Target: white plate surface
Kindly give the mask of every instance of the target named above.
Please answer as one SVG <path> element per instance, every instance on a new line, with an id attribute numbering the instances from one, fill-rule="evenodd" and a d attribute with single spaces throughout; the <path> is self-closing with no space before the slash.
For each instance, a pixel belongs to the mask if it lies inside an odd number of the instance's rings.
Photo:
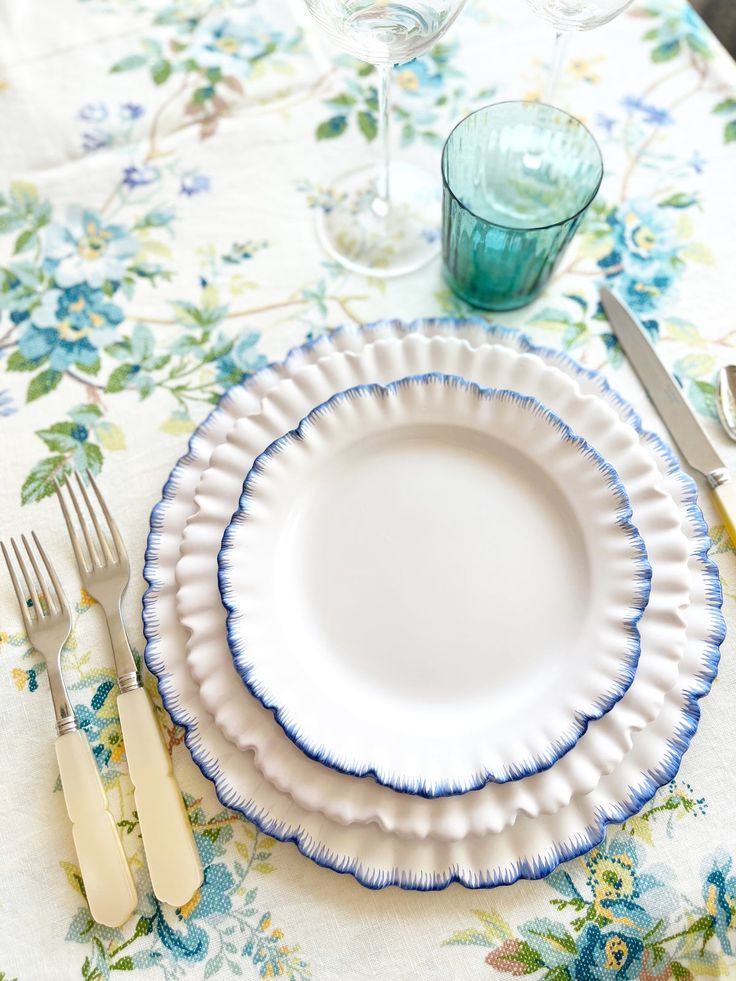
<path id="1" fill-rule="evenodd" d="M 553 813 L 577 794 L 587 793 L 619 762 L 631 745 L 631 733 L 653 721 L 675 679 L 685 644 L 683 612 L 689 596 L 688 543 L 680 527 L 681 516 L 672 498 L 657 486 L 661 474 L 635 433 L 599 396 L 582 394 L 574 379 L 530 353 L 520 353 L 498 342 L 475 349 L 457 337 L 428 337 L 415 333 L 401 339 L 392 336 L 368 345 L 359 353 L 334 351 L 313 364 L 303 365 L 269 389 L 258 408 L 237 421 L 221 445 L 215 449 L 196 489 L 196 509 L 185 526 L 177 570 L 179 614 L 190 634 L 187 643 L 189 665 L 206 707 L 230 741 L 243 750 L 254 750 L 258 767 L 268 780 L 306 809 L 317 810 L 342 823 L 375 821 L 385 830 L 408 836 L 461 840 L 467 835 L 501 831 L 523 814 Z M 628 491 L 637 524 L 646 542 L 653 573 L 650 601 L 639 624 L 643 650 L 634 683 L 621 701 L 602 720 L 594 721 L 573 749 L 547 771 L 503 785 L 491 785 L 458 798 L 427 799 L 393 792 L 368 779 L 358 780 L 320 765 L 297 750 L 268 712 L 239 682 L 227 643 L 224 612 L 218 592 L 216 559 L 222 535 L 239 500 L 243 477 L 266 444 L 297 423 L 310 407 L 339 391 L 378 377 L 385 381 L 429 370 L 434 365 L 449 373 L 470 372 L 486 385 L 518 389 L 554 407 L 559 415 L 571 420 L 615 467 Z"/>
<path id="2" fill-rule="evenodd" d="M 722 597 L 717 569 L 707 555 L 710 544 L 692 479 L 683 473 L 673 453 L 656 435 L 643 431 L 637 414 L 598 374 L 588 372 L 559 352 L 536 349 L 545 360 L 572 375 L 586 393 L 600 395 L 636 429 L 679 507 L 690 548 L 691 602 L 687 615 L 687 644 L 678 682 L 668 693 L 655 722 L 633 736 L 633 745 L 622 761 L 588 795 L 578 796 L 555 814 L 532 818 L 521 815 L 505 834 L 470 836 L 459 842 L 416 841 L 389 834 L 376 825 L 342 825 L 305 810 L 267 781 L 256 767 L 252 756 L 230 744 L 205 708 L 184 656 L 186 636 L 177 614 L 175 568 L 184 527 L 192 511 L 195 486 L 212 453 L 239 418 L 255 410 L 268 389 L 298 367 L 338 350 L 360 351 L 377 339 L 420 333 L 430 336 L 450 332 L 478 347 L 499 344 L 522 350 L 535 350 L 521 335 L 490 329 L 482 322 L 439 319 L 411 324 L 389 321 L 361 331 L 345 330 L 293 351 L 287 360 L 230 391 L 192 438 L 188 452 L 172 473 L 152 517 L 145 571 L 149 586 L 143 603 L 147 666 L 158 676 L 161 693 L 173 718 L 186 728 L 186 742 L 200 768 L 214 782 L 219 798 L 283 840 L 293 841 L 304 854 L 321 864 L 352 875 L 375 889 L 392 884 L 415 889 L 439 889 L 455 881 L 471 886 L 488 886 L 547 874 L 561 862 L 577 856 L 600 841 L 608 823 L 622 821 L 644 805 L 658 787 L 672 778 L 699 722 L 699 699 L 709 690 L 715 676 L 725 627 L 720 610 Z"/>
<path id="3" fill-rule="evenodd" d="M 649 597 L 651 573 L 644 543 L 632 523 L 630 502 L 615 470 L 563 420 L 534 399 L 512 391 L 482 388 L 455 376 L 428 373 L 385 385 L 362 385 L 334 395 L 260 453 L 245 480 L 239 506 L 223 538 L 218 572 L 233 659 L 242 679 L 300 749 L 316 761 L 353 776 L 370 776 L 395 790 L 435 797 L 476 790 L 490 781 L 505 782 L 547 769 L 573 746 L 590 721 L 607 713 L 633 682 L 640 651 L 638 624 Z"/>

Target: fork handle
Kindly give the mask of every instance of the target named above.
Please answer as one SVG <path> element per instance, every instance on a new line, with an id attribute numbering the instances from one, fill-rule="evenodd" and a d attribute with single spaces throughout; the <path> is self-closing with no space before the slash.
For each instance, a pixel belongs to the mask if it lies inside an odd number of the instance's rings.
<path id="1" fill-rule="evenodd" d="M 90 912 L 96 921 L 109 927 L 118 927 L 127 921 L 137 905 L 137 894 L 116 825 L 108 807 L 108 802 L 87 738 L 81 730 L 75 730 L 59 736 L 55 745 L 65 802 L 72 825 L 73 837 Z"/>
<path id="2" fill-rule="evenodd" d="M 120 693 L 117 702 L 130 776 L 134 787 L 136 804 L 142 837 L 154 893 L 159 900 L 178 907 L 189 901 L 203 880 L 202 866 L 180 790 L 174 776 L 171 758 L 165 744 L 152 702 L 143 687 Z"/>

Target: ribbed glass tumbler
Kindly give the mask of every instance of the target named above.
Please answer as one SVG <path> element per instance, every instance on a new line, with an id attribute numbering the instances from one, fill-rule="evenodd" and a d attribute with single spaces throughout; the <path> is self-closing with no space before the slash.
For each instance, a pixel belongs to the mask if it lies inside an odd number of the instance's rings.
<path id="1" fill-rule="evenodd" d="M 443 201 L 443 254 L 446 277 L 452 289 L 470 304 L 490 310 L 509 310 L 525 305 L 539 294 L 598 191 L 603 175 L 602 155 L 593 136 L 577 119 L 550 105 L 527 102 L 504 102 L 481 108 L 461 121 L 450 134 L 442 153 Z"/>

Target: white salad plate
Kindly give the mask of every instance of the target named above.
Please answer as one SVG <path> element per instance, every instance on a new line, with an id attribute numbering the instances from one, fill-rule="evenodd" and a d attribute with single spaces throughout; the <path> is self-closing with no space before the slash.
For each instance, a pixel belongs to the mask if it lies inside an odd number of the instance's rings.
<path id="1" fill-rule="evenodd" d="M 440 889 L 455 881 L 478 887 L 510 882 L 521 877 L 538 877 L 599 843 L 609 823 L 622 821 L 642 807 L 658 788 L 673 777 L 698 725 L 699 699 L 709 691 L 715 676 L 725 628 L 720 610 L 722 598 L 717 568 L 707 555 L 711 543 L 697 501 L 696 485 L 681 469 L 671 450 L 654 434 L 644 431 L 637 413 L 597 374 L 586 370 L 559 352 L 536 348 L 518 334 L 489 328 L 483 322 L 442 319 L 406 324 L 394 320 L 360 330 L 343 330 L 294 350 L 288 358 L 231 389 L 191 439 L 188 453 L 173 470 L 152 517 L 144 572 L 149 585 L 143 602 L 147 665 L 158 676 L 160 692 L 173 719 L 186 729 L 186 742 L 195 761 L 214 784 L 221 801 L 255 821 L 270 834 L 295 843 L 303 853 L 322 865 L 355 875 L 365 885 L 377 888 L 393 884 L 415 889 Z M 533 352 L 577 381 L 583 393 L 600 397 L 631 425 L 660 472 L 663 485 L 678 506 L 689 548 L 690 604 L 686 613 L 686 646 L 676 681 L 667 693 L 655 719 L 634 734 L 622 760 L 588 794 L 575 796 L 554 814 L 533 817 L 522 814 L 501 834 L 470 834 L 461 840 L 411 839 L 387 831 L 375 823 L 345 825 L 304 808 L 268 781 L 256 766 L 253 754 L 243 752 L 227 739 L 205 707 L 185 656 L 186 632 L 179 619 L 175 570 L 186 522 L 195 513 L 194 492 L 212 454 L 239 419 L 255 411 L 268 390 L 300 367 L 336 353 L 367 351 L 377 339 L 405 339 L 413 335 L 449 334 L 479 350 L 497 346 Z M 610 720 L 635 686 L 605 718 Z M 454 372 L 473 378 L 472 370 Z"/>
<path id="2" fill-rule="evenodd" d="M 631 505 L 616 470 L 574 431 L 574 419 L 563 420 L 533 398 L 505 389 L 485 389 L 455 376 L 434 373 L 409 377 L 386 385 L 362 385 L 334 395 L 260 453 L 245 479 L 238 507 L 224 536 L 219 557 L 219 580 L 234 663 L 243 680 L 300 749 L 316 761 L 353 776 L 370 776 L 394 790 L 431 797 L 463 793 L 548 769 L 572 747 L 591 721 L 607 713 L 632 684 L 641 650 L 637 625 L 648 602 L 651 572 L 644 543 L 631 521 Z"/>
<path id="3" fill-rule="evenodd" d="M 582 394 L 576 381 L 534 354 L 517 351 L 498 342 L 475 348 L 455 337 L 413 335 L 378 340 L 357 353 L 336 351 L 312 364 L 302 365 L 270 388 L 255 411 L 241 417 L 213 453 L 196 489 L 195 508 L 184 530 L 177 570 L 179 615 L 188 632 L 188 662 L 204 704 L 228 739 L 244 751 L 254 750 L 257 765 L 268 780 L 306 809 L 316 810 L 341 823 L 376 822 L 385 830 L 408 836 L 460 840 L 470 833 L 498 832 L 515 821 L 518 814 L 553 813 L 577 794 L 588 793 L 622 758 L 631 745 L 631 734 L 655 719 L 667 692 L 677 680 L 678 663 L 685 646 L 683 611 L 689 596 L 688 543 L 680 527 L 681 516 L 672 498 L 657 486 L 662 476 L 635 432 L 599 396 Z M 594 721 L 571 751 L 545 772 L 454 798 L 426 799 L 387 790 L 370 779 L 355 779 L 317 763 L 296 749 L 261 703 L 239 681 L 228 646 L 225 618 L 217 583 L 217 558 L 220 542 L 241 495 L 243 479 L 264 447 L 297 423 L 308 408 L 340 391 L 376 378 L 386 381 L 425 371 L 434 364 L 449 373 L 470 372 L 487 386 L 515 388 L 553 407 L 560 416 L 571 420 L 615 467 L 629 494 L 635 523 L 646 543 L 653 574 L 649 603 L 639 624 L 643 650 L 634 683 L 621 701 L 602 720 Z"/>

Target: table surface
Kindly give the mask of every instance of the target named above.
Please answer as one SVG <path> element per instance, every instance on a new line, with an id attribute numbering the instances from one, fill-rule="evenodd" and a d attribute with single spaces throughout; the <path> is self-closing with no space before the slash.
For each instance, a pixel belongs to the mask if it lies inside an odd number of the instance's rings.
<path id="1" fill-rule="evenodd" d="M 76 606 L 65 664 L 74 703 L 90 738 L 138 882 L 140 909 L 122 930 L 93 925 L 82 897 L 54 757 L 52 714 L 42 662 L 25 640 L 8 583 L 0 589 L 0 756 L 4 807 L 0 854 L 0 979 L 105 978 L 123 971 L 159 978 L 425 979 L 528 975 L 548 979 L 675 979 L 736 974 L 735 695 L 734 641 L 725 642 L 720 676 L 703 705 L 702 723 L 676 779 L 624 827 L 612 827 L 600 848 L 546 880 L 476 893 L 455 885 L 441 893 L 374 892 L 314 865 L 292 846 L 275 842 L 222 806 L 187 754 L 181 732 L 163 720 L 206 869 L 202 891 L 181 911 L 159 907 L 150 892 L 117 722 L 114 679 L 99 610 L 81 591 L 48 478 L 59 469 L 91 467 L 100 477 L 128 544 L 134 570 L 125 609 L 134 642 L 142 652 L 140 573 L 150 510 L 193 428 L 227 387 L 309 336 L 346 322 L 470 311 L 444 287 L 438 261 L 412 277 L 384 283 L 351 276 L 324 258 L 313 233 L 314 210 L 329 205 L 330 179 L 375 152 L 374 74 L 326 50 L 299 2 L 61 0 L 52 8 L 38 0 L 0 9 L 0 103 L 3 121 L 0 238 L 2 536 L 33 528 L 43 536 Z M 716 424 L 713 383 L 717 367 L 735 356 L 736 67 L 702 23 L 681 0 L 641 0 L 608 27 L 574 38 L 559 100 L 589 124 L 605 152 L 606 176 L 595 206 L 541 299 L 524 311 L 487 319 L 522 330 L 604 372 L 657 430 L 660 424 L 597 311 L 596 287 L 606 276 L 639 311 L 713 437 L 734 465 L 736 453 Z M 477 0 L 431 53 L 395 72 L 393 119 L 396 153 L 436 169 L 442 140 L 462 114 L 488 101 L 538 95 L 551 51 L 551 33 L 521 2 Z M 736 623 L 736 559 L 704 491 L 701 497 L 722 575 L 727 622 Z"/>

